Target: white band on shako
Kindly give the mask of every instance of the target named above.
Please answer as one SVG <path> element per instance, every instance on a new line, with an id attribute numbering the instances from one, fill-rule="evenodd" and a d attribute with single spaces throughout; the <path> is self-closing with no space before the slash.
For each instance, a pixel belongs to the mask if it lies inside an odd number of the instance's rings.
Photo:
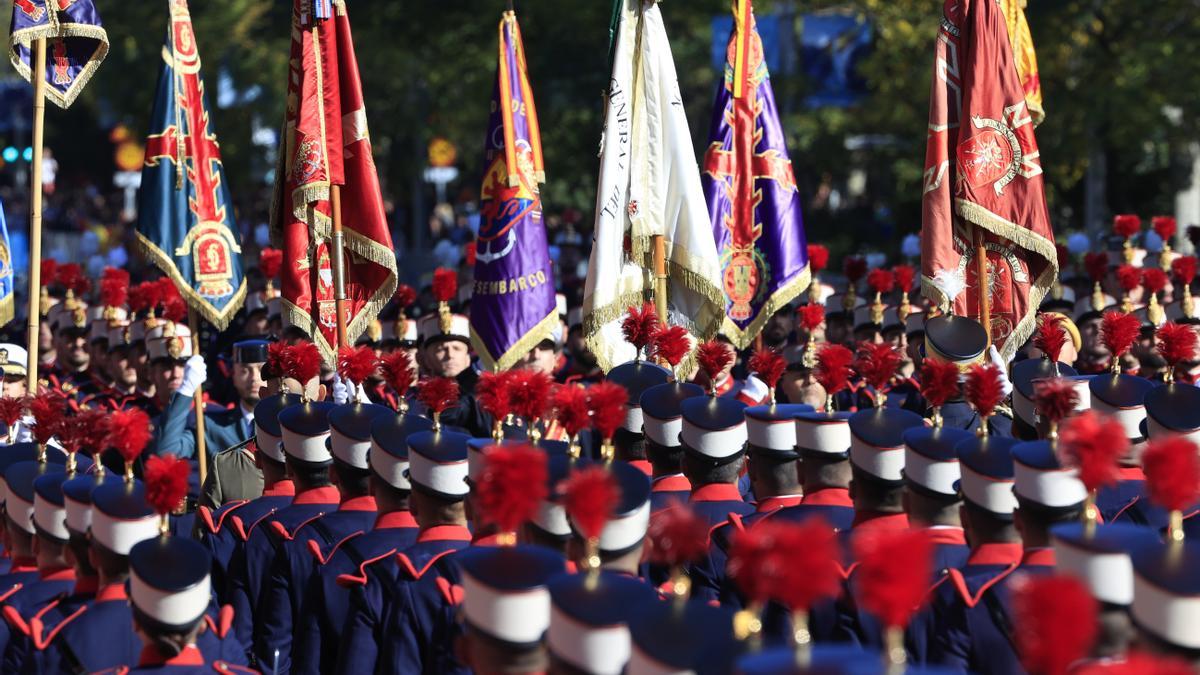
<path id="1" fill-rule="evenodd" d="M 65 507 L 56 505 L 35 494 L 33 521 L 38 527 L 52 536 L 62 540 L 69 539 L 70 534 L 66 526 L 66 516 Z"/>
<path id="2" fill-rule="evenodd" d="M 1190 649 L 1200 649 L 1200 631 L 1195 627 L 1200 626 L 1200 596 L 1181 597 L 1166 591 L 1137 574 L 1135 569 L 1133 598 L 1131 612 L 1137 624 L 1169 643 Z"/>
<path id="3" fill-rule="evenodd" d="M 1018 496 L 1048 507 L 1057 508 L 1072 506 L 1083 502 L 1087 496 L 1087 490 L 1078 477 L 1078 470 L 1073 468 L 1043 469 L 1027 466 L 1014 458 L 1014 491 Z"/>
<path id="4" fill-rule="evenodd" d="M 1072 542 L 1054 536 L 1053 543 L 1056 559 L 1056 568 L 1062 572 L 1075 576 L 1086 584 L 1095 599 L 1111 604 L 1127 606 L 1132 602 L 1134 595 L 1134 576 L 1132 563 L 1128 553 L 1120 551 L 1097 551 L 1075 546 Z"/>
<path id="5" fill-rule="evenodd" d="M 1139 405 L 1127 408 L 1120 408 L 1114 407 L 1105 402 L 1098 397 L 1092 397 L 1091 408 L 1103 416 L 1111 416 L 1121 423 L 1127 438 L 1134 439 L 1143 437 L 1140 428 L 1142 420 L 1146 418 L 1145 406 Z"/>
<path id="6" fill-rule="evenodd" d="M 880 447 L 869 444 L 852 432 L 850 443 L 850 457 L 852 464 L 883 480 L 892 481 L 902 481 L 905 467 L 905 449 L 904 445 L 892 447 Z"/>
<path id="7" fill-rule="evenodd" d="M 553 605 L 550 624 L 546 636 L 547 646 L 552 654 L 576 668 L 597 675 L 620 675 L 630 658 L 631 640 L 627 625 L 621 623 L 601 626 L 586 625 L 560 610 L 557 605 Z"/>
<path id="8" fill-rule="evenodd" d="M 934 460 L 906 445 L 904 474 L 907 479 L 929 490 L 949 496 L 957 495 L 954 484 L 961 479 L 961 467 L 957 459 L 949 460 Z"/>
<path id="9" fill-rule="evenodd" d="M 834 454 L 844 454 L 849 450 L 851 443 L 851 434 L 848 419 L 839 418 L 819 421 L 808 419 L 797 418 L 795 422 L 796 446 L 801 449 Z"/>
<path id="10" fill-rule="evenodd" d="M 322 463 L 331 461 L 332 456 L 326 445 L 326 439 L 330 436 L 330 432 L 326 431 L 315 436 L 306 436 L 290 430 L 285 426 L 281 426 L 283 447 L 286 453 L 296 459 L 314 463 Z"/>
<path id="11" fill-rule="evenodd" d="M 78 533 L 87 533 L 92 524 L 92 504 L 77 501 L 64 493 L 65 520 L 67 528 Z"/>
<path id="12" fill-rule="evenodd" d="M 118 555 L 128 555 L 131 549 L 138 543 L 158 536 L 161 517 L 155 514 L 139 519 L 126 520 L 113 518 L 101 511 L 97 510 L 93 514 L 91 529 L 91 537 L 107 548 Z"/>
<path id="13" fill-rule="evenodd" d="M 370 467 L 380 478 L 393 487 L 402 490 L 411 490 L 411 483 L 407 473 L 409 469 L 409 460 L 398 458 L 384 451 L 372 442 L 372 448 L 369 454 Z"/>
<path id="14" fill-rule="evenodd" d="M 410 481 L 443 494 L 454 496 L 465 496 L 469 489 L 466 481 L 468 468 L 466 459 L 446 464 L 439 464 L 423 456 L 417 452 L 413 452 L 410 447 L 409 464 L 409 477 Z"/>
<path id="15" fill-rule="evenodd" d="M 682 424 L 681 439 L 688 447 L 705 456 L 718 459 L 730 457 L 742 451 L 747 438 L 746 426 L 744 420 L 727 429 L 719 430 L 711 430 L 703 429 L 690 423 L 685 419 Z"/>
<path id="16" fill-rule="evenodd" d="M 964 498 L 977 505 L 994 513 L 1003 514 L 1012 514 L 1017 506 L 1016 498 L 1013 492 L 1014 481 L 1009 479 L 997 479 L 985 476 L 976 472 L 965 464 L 961 466 L 961 480 L 960 485 Z"/>
<path id="17" fill-rule="evenodd" d="M 361 469 L 369 469 L 367 456 L 372 444 L 371 440 L 362 441 L 350 438 L 340 433 L 335 429 L 331 429 L 330 444 L 333 456 L 353 467 Z"/>
<path id="18" fill-rule="evenodd" d="M 635 545 L 645 537 L 650 519 L 650 504 L 648 500 L 635 511 L 627 516 L 610 518 L 602 529 L 599 541 L 599 548 L 604 551 L 623 551 Z"/>
<path id="19" fill-rule="evenodd" d="M 255 444 L 259 451 L 269 458 L 281 463 L 285 461 L 285 455 L 281 448 L 282 438 L 270 434 L 256 424 Z"/>
<path id="20" fill-rule="evenodd" d="M 1200 444 L 1200 429 L 1189 431 L 1176 431 L 1168 428 L 1157 422 L 1152 414 L 1147 413 L 1147 434 L 1150 439 L 1158 439 L 1178 436 L 1186 439 L 1194 443 Z"/>
<path id="21" fill-rule="evenodd" d="M 137 608 L 154 620 L 170 625 L 183 625 L 192 623 L 203 616 L 211 599 L 211 579 L 207 574 L 194 586 L 185 590 L 170 592 L 152 587 L 140 578 L 135 571 L 131 571 L 130 580 L 130 599 Z"/>
<path id="22" fill-rule="evenodd" d="M 633 433 L 642 434 L 644 421 L 643 413 L 640 405 L 627 403 L 625 407 L 625 418 L 623 424 L 623 428 L 628 431 Z"/>
<path id="23" fill-rule="evenodd" d="M 796 425 L 793 419 L 783 419 L 763 420 L 747 415 L 746 421 L 749 443 L 758 447 L 778 451 L 793 451 L 796 445 Z"/>
<path id="24" fill-rule="evenodd" d="M 518 591 L 499 591 L 479 581 L 464 571 L 462 608 L 467 621 L 473 626 L 500 640 L 517 644 L 527 644 L 540 641 L 550 623 L 551 604 L 549 592 L 544 585 Z"/>
<path id="25" fill-rule="evenodd" d="M 35 532 L 32 522 L 34 507 L 33 503 L 27 502 L 14 493 L 10 493 L 6 502 L 6 511 L 8 515 L 19 528 L 25 532 L 33 535 Z"/>
<path id="26" fill-rule="evenodd" d="M 533 519 L 534 524 L 539 528 L 555 536 L 563 537 L 571 534 L 571 527 L 564 506 L 547 499 L 541 501 Z"/>
<path id="27" fill-rule="evenodd" d="M 643 430 L 646 437 L 658 445 L 667 448 L 676 448 L 680 446 L 679 436 L 682 430 L 682 416 L 678 415 L 668 419 L 660 419 L 644 413 L 643 420 Z"/>

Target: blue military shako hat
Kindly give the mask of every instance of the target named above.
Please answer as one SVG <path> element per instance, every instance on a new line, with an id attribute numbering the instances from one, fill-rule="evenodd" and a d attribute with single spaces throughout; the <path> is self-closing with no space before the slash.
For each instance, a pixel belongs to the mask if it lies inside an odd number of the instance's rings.
<path id="1" fill-rule="evenodd" d="M 1017 504 L 1013 493 L 1014 471 L 1011 449 L 1019 442 L 1012 439 L 995 436 L 973 436 L 959 443 L 956 447 L 961 469 L 960 490 L 965 501 L 989 512 L 997 518 L 1010 519 Z"/>
<path id="2" fill-rule="evenodd" d="M 267 340 L 259 339 L 248 339 L 240 341 L 234 343 L 232 348 L 233 362 L 242 364 L 265 363 L 267 360 L 268 348 L 270 344 Z"/>
<path id="3" fill-rule="evenodd" d="M 65 474 L 65 468 L 62 464 L 34 461 L 22 461 L 11 465 L 4 471 L 4 479 L 7 485 L 6 512 L 13 523 L 28 535 L 36 534 L 33 522 L 35 495 L 34 483 L 41 476 L 56 474 Z"/>
<path id="4" fill-rule="evenodd" d="M 546 584 L 553 578 L 566 571 L 566 560 L 560 553 L 540 546 L 511 546 L 470 548 L 454 556 L 462 573 L 463 600 L 460 609 L 469 628 L 501 642 L 520 647 L 532 647 L 541 641 L 551 621 L 550 594 Z"/>
<path id="5" fill-rule="evenodd" d="M 203 618 L 211 600 L 211 555 L 203 545 L 187 537 L 156 536 L 137 543 L 129 553 L 130 569 L 129 596 L 139 620 L 148 619 L 152 627 L 169 632 L 185 632 L 191 629 Z"/>
<path id="6" fill-rule="evenodd" d="M 1036 425 L 1037 418 L 1034 403 L 1034 385 L 1035 381 L 1059 377 L 1072 377 L 1077 375 L 1076 371 L 1066 364 L 1053 362 L 1045 358 L 1019 360 L 1011 366 L 1010 380 L 1013 386 L 1012 402 L 1014 415 L 1022 422 L 1031 427 Z M 1085 409 L 1090 408 L 1086 382 L 1076 387 L 1080 394 L 1080 408 Z"/>
<path id="7" fill-rule="evenodd" d="M 395 416 L 395 411 L 385 406 L 368 403 L 353 403 L 333 407 L 327 415 L 330 428 L 330 449 L 333 456 L 342 462 L 352 467 L 365 470 L 369 468 L 368 455 L 372 442 L 372 424 L 376 419 Z"/>
<path id="8" fill-rule="evenodd" d="M 1108 605 L 1129 606 L 1134 599 L 1134 579 L 1131 553 L 1144 547 L 1157 545 L 1159 539 L 1153 529 L 1121 522 L 1092 525 L 1082 523 L 1066 523 L 1053 526 L 1050 531 L 1058 570 L 1076 577 L 1087 585 L 1095 599 Z"/>
<path id="9" fill-rule="evenodd" d="M 599 551 L 609 554 L 621 555 L 631 550 L 644 540 L 650 520 L 650 504 L 651 482 L 646 473 L 627 463 L 618 461 L 610 464 L 608 468 L 619 489 L 620 495 L 609 517 L 602 528 L 598 543 Z M 585 468 L 585 464 L 577 463 L 576 468 Z M 573 521 L 573 529 L 577 529 Z"/>
<path id="10" fill-rule="evenodd" d="M 806 665 L 800 665 L 796 648 L 788 647 L 776 647 L 746 654 L 738 660 L 736 672 L 740 675 L 884 675 L 889 672 L 886 659 L 880 652 L 859 648 L 844 644 L 821 643 L 812 645 Z M 933 675 L 952 672 L 948 668 L 908 665 L 901 671 L 907 675 Z"/>
<path id="11" fill-rule="evenodd" d="M 546 536 L 566 541 L 572 534 L 571 526 L 564 507 L 561 502 L 561 496 L 558 487 L 569 475 L 572 470 L 579 462 L 564 453 L 550 454 L 547 458 L 547 485 L 548 491 L 531 521 L 527 525 L 536 529 Z"/>
<path id="12" fill-rule="evenodd" d="M 588 574 L 559 574 L 547 584 L 551 600 L 551 619 L 546 636 L 546 643 L 552 659 L 558 660 L 577 670 L 598 675 L 621 675 L 630 657 L 631 645 L 628 622 L 639 607 L 656 599 L 656 592 L 642 580 L 613 572 L 601 571 L 591 578 Z"/>
<path id="13" fill-rule="evenodd" d="M 299 395 L 282 393 L 270 396 L 259 401 L 254 410 L 255 438 L 257 450 L 267 457 L 281 463 L 285 460 L 283 452 L 281 448 L 282 436 L 278 415 L 282 409 L 298 405 L 303 401 Z"/>
<path id="14" fill-rule="evenodd" d="M 1091 378 L 1089 385 L 1091 396 L 1091 408 L 1102 415 L 1113 417 L 1119 421 L 1132 444 L 1144 441 L 1141 423 L 1146 417 L 1144 402 L 1146 396 L 1156 385 L 1147 379 L 1124 374 L 1102 374 Z"/>
<path id="15" fill-rule="evenodd" d="M 974 437 L 973 433 L 960 429 L 937 426 L 929 428 L 923 425 L 906 429 L 902 436 L 905 447 L 904 478 L 909 487 L 943 498 L 958 498 L 957 484 L 961 478 L 961 469 L 956 449 L 959 444 Z"/>
<path id="16" fill-rule="evenodd" d="M 698 600 L 690 600 L 681 609 L 674 603 L 655 599 L 641 606 L 628 621 L 632 645 L 627 674 L 642 675 L 676 673 L 694 673 L 698 675 L 734 673 L 734 666 L 745 645 L 733 635 L 734 611 L 727 607 L 712 606 Z"/>
<path id="17" fill-rule="evenodd" d="M 120 481 L 120 477 L 106 471 L 95 471 L 90 474 L 76 476 L 63 484 L 63 488 L 66 526 L 73 534 L 86 535 L 89 531 L 92 523 L 93 507 L 92 495 L 95 489 L 103 485 Z"/>
<path id="18" fill-rule="evenodd" d="M 796 446 L 801 456 L 811 453 L 823 457 L 835 456 L 848 460 L 851 443 L 851 435 L 849 420 L 853 413 L 847 412 L 812 412 L 798 414 L 795 419 L 796 431 Z"/>
<path id="19" fill-rule="evenodd" d="M 391 416 L 381 416 L 374 419 L 371 424 L 371 447 L 368 458 L 371 470 L 392 487 L 403 490 L 411 490 L 411 485 L 408 474 L 409 466 L 409 453 L 408 438 L 411 434 L 431 430 L 433 426 L 432 421 L 425 417 L 410 412 Z"/>
<path id="20" fill-rule="evenodd" d="M 622 428 L 633 434 L 642 434 L 643 416 L 640 400 L 643 392 L 652 387 L 668 382 L 670 378 L 670 371 L 653 363 L 638 360 L 622 363 L 611 369 L 605 376 L 606 381 L 617 383 L 624 387 L 628 394 L 626 406 L 626 416 Z"/>
<path id="21" fill-rule="evenodd" d="M 38 461 L 40 454 L 37 443 L 28 442 L 0 446 L 0 503 L 7 502 L 8 484 L 5 475 L 9 467 L 20 462 L 33 461 Z M 64 465 L 66 461 L 66 455 L 60 448 L 53 446 L 46 446 L 44 458 L 48 464 Z"/>
<path id="22" fill-rule="evenodd" d="M 158 536 L 161 519 L 147 503 L 145 485 L 139 480 L 114 480 L 92 490 L 92 518 L 90 531 L 94 542 L 119 555 L 128 555 L 133 547 L 140 542 Z"/>
<path id="23" fill-rule="evenodd" d="M 746 420 L 749 451 L 753 454 L 774 457 L 781 460 L 797 459 L 799 455 L 796 450 L 796 418 L 798 414 L 814 412 L 813 406 L 805 404 L 769 404 L 749 407 L 744 410 Z"/>
<path id="24" fill-rule="evenodd" d="M 336 407 L 332 402 L 326 401 L 300 403 L 281 410 L 278 415 L 284 451 L 291 458 L 313 464 L 324 464 L 332 461 L 332 454 L 326 442 L 330 435 L 329 413 Z"/>
<path id="25" fill-rule="evenodd" d="M 1200 541 L 1186 540 L 1164 543 L 1156 542 L 1135 550 L 1131 555 L 1134 571 L 1134 586 L 1131 613 L 1135 625 L 1155 638 L 1172 646 L 1196 652 L 1200 649 L 1200 588 Z"/>
<path id="26" fill-rule="evenodd" d="M 1079 478 L 1078 468 L 1065 467 L 1060 463 L 1055 445 L 1049 439 L 1016 444 L 1011 450 L 1014 474 L 1014 493 L 1020 500 L 1029 501 L 1052 510 L 1065 509 L 1074 509 L 1080 506 L 1087 497 L 1087 489 Z"/>
<path id="27" fill-rule="evenodd" d="M 665 448 L 678 448 L 681 442 L 679 436 L 682 430 L 682 415 L 681 404 L 684 400 L 706 395 L 702 387 L 694 384 L 675 381 L 650 387 L 641 394 L 640 403 L 643 417 L 642 421 L 646 442 Z"/>
<path id="28" fill-rule="evenodd" d="M 467 444 L 471 437 L 467 434 L 444 429 L 437 431 L 423 431 L 411 434 L 407 438 L 409 449 L 409 478 L 414 488 L 442 499 L 458 501 L 464 499 L 470 489 L 467 483 L 468 467 L 468 455 Z"/>
<path id="29" fill-rule="evenodd" d="M 903 480 L 903 473 L 905 465 L 905 446 L 903 438 L 906 430 L 924 425 L 923 417 L 911 412 L 896 408 L 879 407 L 856 412 L 849 419 L 850 437 L 850 461 L 853 466 L 878 481 L 888 484 L 900 484 Z"/>
<path id="30" fill-rule="evenodd" d="M 1145 394 L 1144 403 L 1146 414 L 1146 431 L 1151 439 L 1158 439 L 1174 435 L 1181 435 L 1194 442 L 1200 443 L 1200 387 L 1178 383 L 1159 385 L 1151 389 Z"/>
<path id="31" fill-rule="evenodd" d="M 711 396 L 684 399 L 680 404 L 682 419 L 680 439 L 686 453 L 721 464 L 735 460 L 742 455 L 747 438 L 744 410 L 747 406 L 742 402 L 732 398 Z"/>
<path id="32" fill-rule="evenodd" d="M 984 362 L 989 342 L 986 331 L 980 323 L 967 317 L 945 314 L 934 317 L 925 320 L 925 356 L 936 360 L 955 364 L 964 369 L 971 365 Z"/>

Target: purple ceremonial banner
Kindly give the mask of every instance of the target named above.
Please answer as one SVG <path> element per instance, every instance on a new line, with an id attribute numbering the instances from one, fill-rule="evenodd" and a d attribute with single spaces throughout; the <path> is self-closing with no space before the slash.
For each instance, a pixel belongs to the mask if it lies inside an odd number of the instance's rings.
<path id="1" fill-rule="evenodd" d="M 726 315 L 721 331 L 741 348 L 748 347 L 770 317 L 804 291 L 811 279 L 800 201 L 759 38 L 747 1 L 743 17 L 736 17 L 729 43 L 725 75 L 717 91 L 707 150 L 704 157 L 702 180 L 722 271 L 721 285 L 726 299 Z"/>
<path id="2" fill-rule="evenodd" d="M 47 38 L 45 57 L 46 65 L 46 97 L 61 108 L 68 108 L 84 87 L 106 55 L 109 47 L 107 36 L 92 0 L 13 0 L 13 12 L 10 30 L 9 57 L 14 67 L 25 80 L 31 81 L 33 68 L 31 62 L 34 41 L 42 37 Z"/>
<path id="3" fill-rule="evenodd" d="M 540 342 L 561 329 L 557 314 L 552 269 L 542 217 L 539 186 L 544 180 L 540 135 L 532 93 L 528 81 L 520 30 L 513 12 L 505 12 L 499 26 L 499 63 L 485 148 L 485 171 L 481 191 L 482 217 L 476 245 L 476 258 L 470 316 L 471 340 L 485 368 L 500 370 L 510 368 Z"/>

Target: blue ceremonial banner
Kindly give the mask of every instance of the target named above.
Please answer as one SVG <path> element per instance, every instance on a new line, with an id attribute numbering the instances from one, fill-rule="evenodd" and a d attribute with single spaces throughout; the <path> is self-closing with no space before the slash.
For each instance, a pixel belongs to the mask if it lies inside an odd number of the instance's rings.
<path id="1" fill-rule="evenodd" d="M 64 109 L 70 106 L 85 86 L 107 54 L 109 45 L 100 17 L 92 0 L 12 0 L 13 8 L 9 46 L 9 57 L 13 66 L 26 81 L 31 81 L 33 68 L 31 62 L 34 41 L 41 37 L 48 38 L 44 55 L 46 63 L 46 95 L 48 99 Z"/>
<path id="2" fill-rule="evenodd" d="M 200 70 L 201 66 L 186 0 L 169 0 L 171 21 L 163 54 L 164 63 L 160 76 L 147 142 L 138 201 L 137 243 L 151 261 L 172 279 L 189 306 L 220 330 L 225 329 L 244 301 L 246 289 L 240 257 L 241 249 L 231 201 L 223 170 L 216 134 L 211 122 Z"/>
<path id="3" fill-rule="evenodd" d="M 7 324 L 15 317 L 14 280 L 14 270 L 12 252 L 4 211 L 3 203 L 0 201 L 0 328 Z"/>
<path id="4" fill-rule="evenodd" d="M 537 116 L 527 74 L 520 30 L 513 12 L 505 12 L 499 26 L 499 63 L 485 148 L 485 172 L 481 191 L 482 217 L 476 247 L 473 295 L 470 310 L 471 340 L 485 368 L 505 370 L 524 357 L 533 347 L 559 329 L 552 269 L 542 217 L 539 184 L 545 181 Z"/>

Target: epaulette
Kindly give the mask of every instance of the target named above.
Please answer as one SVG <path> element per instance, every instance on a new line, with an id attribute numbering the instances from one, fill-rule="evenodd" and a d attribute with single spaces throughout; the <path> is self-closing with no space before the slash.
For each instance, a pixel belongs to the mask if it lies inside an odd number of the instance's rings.
<path id="1" fill-rule="evenodd" d="M 216 621 L 206 613 L 204 618 L 209 630 L 218 638 L 223 640 L 228 636 L 231 630 L 234 617 L 234 608 L 230 605 L 226 604 L 221 606 L 218 612 Z"/>
<path id="2" fill-rule="evenodd" d="M 464 594 L 462 586 L 452 583 L 444 577 L 437 577 L 436 584 L 443 597 L 450 606 L 455 607 L 459 606 L 463 600 Z"/>
<path id="3" fill-rule="evenodd" d="M 388 558 L 396 553 L 394 548 L 378 556 L 363 561 L 358 567 L 358 574 L 341 574 L 336 578 L 336 582 L 340 587 L 347 588 L 355 586 L 365 586 L 368 580 L 366 569 L 368 566 Z"/>
<path id="4" fill-rule="evenodd" d="M 967 586 L 965 579 L 960 569 L 952 569 L 948 571 L 946 576 L 954 585 L 967 608 L 974 608 L 982 599 L 987 590 L 1005 578 L 1018 568 L 1019 564 L 1013 563 L 992 578 L 982 584 L 976 593 L 972 594 Z"/>
<path id="5" fill-rule="evenodd" d="M 231 525 L 236 535 L 244 542 L 248 541 L 250 535 L 261 522 L 275 514 L 277 510 L 273 509 L 252 522 L 248 530 L 244 525 L 243 521 L 236 514 L 231 521 Z"/>
<path id="6" fill-rule="evenodd" d="M 362 535 L 362 530 L 350 534 L 334 544 L 327 555 L 323 555 L 320 546 L 315 539 L 308 539 L 307 546 L 309 551 L 317 561 L 318 565 L 323 566 L 329 562 L 343 544 L 353 539 Z"/>
<path id="7" fill-rule="evenodd" d="M 65 617 L 46 634 L 42 618 L 46 612 L 59 604 L 61 598 L 57 598 L 41 609 L 29 622 L 31 635 L 34 646 L 38 651 L 44 651 L 53 641 L 62 629 L 87 611 L 91 604 L 84 604 L 79 607 L 71 614 Z"/>
<path id="8" fill-rule="evenodd" d="M 211 534 L 217 534 L 221 529 L 227 516 L 234 511 L 248 503 L 250 500 L 236 500 L 224 504 L 215 511 L 217 515 L 215 522 L 213 517 L 214 513 L 208 506 L 200 506 L 197 510 L 200 517 Z"/>
<path id="9" fill-rule="evenodd" d="M 320 512 L 297 525 L 289 532 L 286 526 L 277 520 L 271 521 L 270 528 L 276 535 L 280 537 L 285 541 L 292 541 L 297 533 L 306 526 L 324 516 L 326 512 Z"/>
<path id="10" fill-rule="evenodd" d="M 434 555 L 419 571 L 405 553 L 400 553 L 396 554 L 396 561 L 399 566 L 411 576 L 412 580 L 419 580 L 439 559 L 457 551 L 451 550 L 447 550 Z"/>

